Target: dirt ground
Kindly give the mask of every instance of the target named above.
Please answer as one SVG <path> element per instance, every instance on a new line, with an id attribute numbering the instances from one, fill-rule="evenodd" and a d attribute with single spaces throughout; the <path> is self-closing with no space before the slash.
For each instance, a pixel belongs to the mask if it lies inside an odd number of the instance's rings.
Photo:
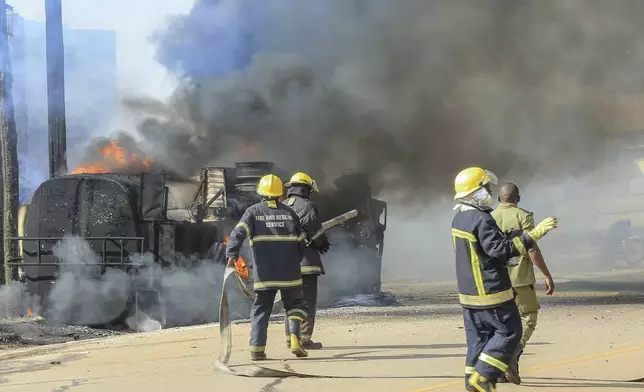
<path id="1" fill-rule="evenodd" d="M 347 308 L 321 311 L 315 336 L 326 345 L 323 350 L 309 352 L 309 358 L 296 360 L 284 346 L 283 327 L 279 321 L 270 325 L 267 354 L 272 358 L 264 364 L 269 367 L 337 378 L 245 378 L 217 373 L 212 366 L 219 351 L 219 331 L 216 325 L 173 329 L 152 333 L 132 334 L 32 348 L 0 350 L 0 384 L 3 392 L 69 391 L 76 392 L 183 391 L 222 390 L 271 392 L 308 390 L 325 391 L 463 391 L 463 376 L 465 345 L 460 310 L 453 292 L 453 282 L 391 284 L 384 289 L 395 293 L 404 306 L 383 308 Z M 644 389 L 644 305 L 644 273 L 637 271 L 616 275 L 592 276 L 580 281 L 559 280 L 557 296 L 544 298 L 538 328 L 522 359 L 521 366 L 524 383 L 521 387 L 505 384 L 499 386 L 499 391 L 567 391 L 573 388 L 582 391 L 614 391 Z M 231 362 L 239 372 L 250 364 L 247 347 L 249 324 L 238 324 L 233 326 L 234 350 Z"/>

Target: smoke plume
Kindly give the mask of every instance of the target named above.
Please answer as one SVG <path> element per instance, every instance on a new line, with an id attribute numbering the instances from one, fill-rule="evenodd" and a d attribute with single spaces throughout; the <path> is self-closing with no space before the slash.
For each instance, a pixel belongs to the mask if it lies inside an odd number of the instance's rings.
<path id="1" fill-rule="evenodd" d="M 174 18 L 171 24 L 157 35 L 159 61 L 183 79 L 170 102 L 133 99 L 128 104 L 142 117 L 139 132 L 177 172 L 188 173 L 230 151 L 238 152 L 236 159 L 270 159 L 294 169 L 307 170 L 330 182 L 346 169 L 367 171 L 378 190 L 402 190 L 401 196 L 409 200 L 424 200 L 450 190 L 454 173 L 468 165 L 486 165 L 502 175 L 512 169 L 526 178 L 536 173 L 567 175 L 598 166 L 597 154 L 602 148 L 607 115 L 601 101 L 609 94 L 625 94 L 644 80 L 640 64 L 644 50 L 640 26 L 644 5 L 636 0 L 606 2 L 567 0 L 410 1 L 332 0 L 323 2 L 198 0 L 190 13 Z M 251 140 L 259 147 L 253 157 L 241 152 Z"/>

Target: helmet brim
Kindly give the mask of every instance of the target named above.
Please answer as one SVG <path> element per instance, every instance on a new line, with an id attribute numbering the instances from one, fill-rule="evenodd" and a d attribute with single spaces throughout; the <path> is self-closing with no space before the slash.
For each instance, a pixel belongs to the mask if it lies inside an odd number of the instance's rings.
<path id="1" fill-rule="evenodd" d="M 499 181 L 498 176 L 496 176 L 496 174 L 491 171 L 485 169 L 486 175 L 485 179 L 482 182 L 481 186 L 484 186 L 490 184 L 495 186 L 498 185 Z"/>
<path id="2" fill-rule="evenodd" d="M 283 195 L 283 192 L 278 192 L 280 193 L 274 192 L 256 192 L 259 196 L 268 197 L 278 197 Z"/>
<path id="3" fill-rule="evenodd" d="M 284 184 L 285 187 L 288 188 L 292 187 L 294 185 L 301 185 L 308 186 L 311 188 L 312 192 L 319 192 L 319 189 L 315 180 L 312 180 L 311 184 L 310 184 L 303 182 L 291 181 Z"/>

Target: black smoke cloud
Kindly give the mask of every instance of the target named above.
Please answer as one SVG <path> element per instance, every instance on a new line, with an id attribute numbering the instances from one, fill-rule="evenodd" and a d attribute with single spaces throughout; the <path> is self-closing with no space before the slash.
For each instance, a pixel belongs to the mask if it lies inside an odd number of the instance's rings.
<path id="1" fill-rule="evenodd" d="M 346 169 L 367 171 L 378 191 L 401 190 L 409 200 L 423 200 L 450 191 L 454 174 L 467 165 L 484 165 L 501 175 L 510 170 L 527 178 L 538 173 L 569 175 L 598 166 L 597 154 L 602 150 L 604 133 L 608 128 L 594 98 L 599 94 L 624 94 L 640 88 L 644 79 L 644 30 L 640 28 L 644 10 L 643 1 L 485 0 L 413 0 L 392 2 L 387 0 L 257 1 L 198 0 L 189 14 L 178 16 L 155 37 L 159 61 L 183 80 L 169 103 L 134 98 L 127 103 L 142 118 L 139 131 L 150 147 L 177 172 L 188 174 L 218 157 L 270 159 L 289 169 L 310 171 L 323 181 L 332 181 Z M 243 147 L 252 141 L 259 147 L 256 156 L 242 156 Z M 234 29 L 218 22 L 225 18 L 235 18 Z"/>

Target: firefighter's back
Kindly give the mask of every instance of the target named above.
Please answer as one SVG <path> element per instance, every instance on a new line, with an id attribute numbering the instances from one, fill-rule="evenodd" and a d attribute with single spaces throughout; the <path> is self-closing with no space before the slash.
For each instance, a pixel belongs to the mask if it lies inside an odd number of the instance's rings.
<path id="1" fill-rule="evenodd" d="M 248 210 L 251 217 L 251 235 L 249 242 L 253 250 L 254 261 L 255 265 L 253 269 L 254 281 L 254 290 L 274 288 L 285 288 L 301 285 L 300 263 L 301 257 L 300 241 L 302 241 L 299 220 L 296 213 L 289 207 L 277 201 L 263 201 L 252 206 Z"/>

